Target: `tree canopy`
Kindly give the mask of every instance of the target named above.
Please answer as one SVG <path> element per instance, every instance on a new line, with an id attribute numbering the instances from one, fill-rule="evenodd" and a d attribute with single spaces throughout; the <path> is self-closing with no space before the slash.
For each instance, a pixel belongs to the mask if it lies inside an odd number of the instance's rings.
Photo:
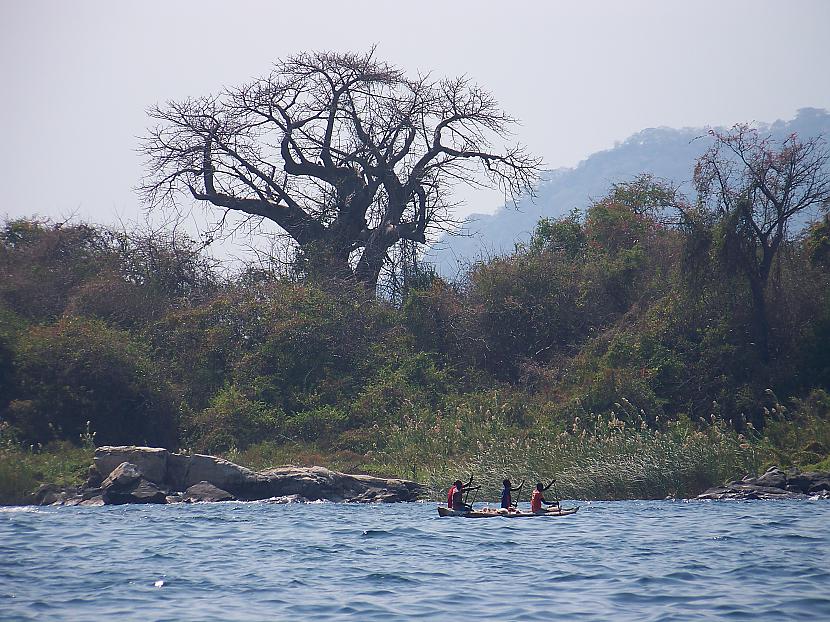
<path id="1" fill-rule="evenodd" d="M 142 188 L 151 205 L 177 202 L 183 193 L 202 203 L 275 223 L 294 241 L 309 273 L 376 283 L 389 249 L 402 239 L 424 244 L 431 229 L 446 228 L 450 214 L 452 185 L 458 182 L 496 186 L 513 199 L 532 189 L 541 161 L 520 145 L 506 144 L 514 119 L 501 109 L 492 95 L 466 77 L 437 80 L 428 76 L 407 77 L 400 69 L 375 58 L 374 50 L 362 54 L 318 52 L 302 53 L 277 62 L 271 74 L 220 93 L 154 107 L 149 114 L 157 123 L 143 142 L 149 170 Z"/>
<path id="2" fill-rule="evenodd" d="M 766 305 L 766 291 L 774 261 L 782 246 L 794 234 L 793 220 L 813 210 L 826 210 L 830 204 L 830 152 L 822 136 L 801 140 L 795 133 L 779 143 L 747 125 L 739 124 L 727 132 L 711 131 L 714 143 L 698 161 L 693 175 L 699 198 L 699 222 L 717 229 L 720 237 L 721 259 L 744 274 L 751 289 L 756 339 L 762 358 L 769 359 L 769 329 Z"/>

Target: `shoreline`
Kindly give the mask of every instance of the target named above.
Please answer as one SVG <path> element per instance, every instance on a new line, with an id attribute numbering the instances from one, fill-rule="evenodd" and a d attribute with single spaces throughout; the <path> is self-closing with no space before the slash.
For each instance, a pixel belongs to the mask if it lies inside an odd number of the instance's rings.
<path id="1" fill-rule="evenodd" d="M 129 446 L 106 446 L 97 448 L 85 482 L 79 486 L 44 483 L 20 505 L 96 506 L 141 503 L 178 503 L 240 501 L 266 501 L 284 503 L 324 501 L 354 503 L 379 503 L 420 501 L 441 503 L 441 497 L 428 499 L 429 491 L 420 483 L 409 480 L 343 473 L 316 466 L 309 467 L 283 466 L 256 472 L 218 457 L 199 454 L 179 454 L 160 448 Z M 600 498 L 585 498 L 580 501 L 669 500 L 760 500 L 830 499 L 830 472 L 803 472 L 797 468 L 782 469 L 773 465 L 761 475 L 748 475 L 708 489 L 695 496 Z M 480 503 L 499 503 L 495 500 Z"/>

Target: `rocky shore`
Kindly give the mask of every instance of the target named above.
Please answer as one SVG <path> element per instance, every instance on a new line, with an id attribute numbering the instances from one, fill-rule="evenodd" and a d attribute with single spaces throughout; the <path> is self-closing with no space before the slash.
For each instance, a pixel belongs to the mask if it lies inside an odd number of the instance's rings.
<path id="1" fill-rule="evenodd" d="M 830 472 L 802 472 L 796 468 L 784 470 L 778 467 L 773 466 L 760 476 L 752 476 L 748 475 L 741 479 L 730 482 L 720 487 L 714 487 L 695 497 L 704 500 L 751 500 L 825 498 L 830 498 Z"/>
<path id="2" fill-rule="evenodd" d="M 63 488 L 52 485 L 40 486 L 32 501 L 39 505 L 109 505 L 133 503 L 211 502 L 237 500 L 249 501 L 271 499 L 280 502 L 327 500 L 337 502 L 399 502 L 416 500 L 423 492 L 422 485 L 412 481 L 340 473 L 320 467 L 303 467 L 287 466 L 255 472 L 220 458 L 206 455 L 174 453 L 162 448 L 126 446 L 104 446 L 96 450 L 87 481 L 78 488 Z"/>

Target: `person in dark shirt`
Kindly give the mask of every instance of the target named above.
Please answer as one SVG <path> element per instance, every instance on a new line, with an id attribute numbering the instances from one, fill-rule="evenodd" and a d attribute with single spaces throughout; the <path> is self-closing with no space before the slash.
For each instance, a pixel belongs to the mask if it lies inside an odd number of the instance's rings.
<path id="1" fill-rule="evenodd" d="M 524 482 L 517 487 L 512 487 L 511 483 L 509 479 L 503 479 L 503 489 L 501 497 L 501 508 L 506 509 L 513 507 L 511 492 L 514 491 L 520 490 Z"/>

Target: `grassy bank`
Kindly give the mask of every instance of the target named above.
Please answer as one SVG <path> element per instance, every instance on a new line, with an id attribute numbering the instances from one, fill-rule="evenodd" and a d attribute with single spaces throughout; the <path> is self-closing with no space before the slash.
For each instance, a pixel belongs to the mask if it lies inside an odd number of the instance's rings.
<path id="1" fill-rule="evenodd" d="M 717 418 L 705 424 L 695 424 L 685 418 L 652 428 L 641 418 L 622 412 L 575 421 L 567 430 L 541 425 L 518 426 L 507 406 L 488 408 L 463 404 L 444 411 L 415 410 L 404 414 L 395 426 L 374 429 L 374 448 L 361 452 L 307 443 L 258 443 L 242 451 L 233 450 L 222 453 L 224 458 L 256 470 L 284 464 L 321 465 L 340 471 L 415 479 L 426 486 L 432 499 L 441 500 L 451 480 L 473 476 L 483 487 L 476 498 L 481 501 L 497 501 L 502 478 L 527 482 L 521 494 L 526 501 L 533 483 L 556 478 L 555 497 L 581 499 L 609 499 L 691 497 L 711 486 L 761 469 L 771 463 L 790 464 L 804 452 L 789 452 L 780 438 L 739 434 Z M 84 479 L 94 453 L 92 446 L 80 447 L 64 442 L 42 447 L 23 447 L 10 443 L 0 448 L 0 504 L 23 504 L 40 484 L 79 485 Z M 779 427 L 772 430 L 800 447 L 794 436 L 804 432 L 788 428 L 788 435 Z"/>
<path id="2" fill-rule="evenodd" d="M 257 444 L 242 452 L 228 452 L 227 458 L 255 469 L 285 463 L 325 465 L 340 470 L 415 479 L 427 486 L 431 499 L 441 499 L 451 481 L 474 474 L 476 483 L 483 485 L 478 500 L 497 500 L 503 478 L 508 477 L 516 484 L 523 480 L 528 481 L 522 493 L 528 495 L 531 484 L 556 478 L 555 494 L 563 498 L 608 499 L 689 497 L 726 480 L 759 470 L 773 456 L 767 438 L 741 436 L 717 418 L 701 426 L 686 419 L 667 423 L 662 429 L 654 429 L 635 416 L 627 421 L 614 413 L 576 422 L 568 430 L 545 426 L 521 427 L 512 422 L 508 407 L 491 409 L 461 405 L 447 411 L 414 410 L 402 416 L 399 424 L 384 430 L 376 429 L 376 448 L 362 454 L 346 451 L 327 451 L 317 446 L 299 444 L 278 446 L 268 443 Z"/>
<path id="3" fill-rule="evenodd" d="M 79 447 L 67 442 L 58 442 L 41 448 L 32 446 L 24 447 L 10 443 L 0 447 L 0 505 L 15 505 L 29 503 L 31 495 L 40 485 L 48 483 L 64 486 L 78 486 L 84 481 L 95 451 L 88 447 Z"/>

